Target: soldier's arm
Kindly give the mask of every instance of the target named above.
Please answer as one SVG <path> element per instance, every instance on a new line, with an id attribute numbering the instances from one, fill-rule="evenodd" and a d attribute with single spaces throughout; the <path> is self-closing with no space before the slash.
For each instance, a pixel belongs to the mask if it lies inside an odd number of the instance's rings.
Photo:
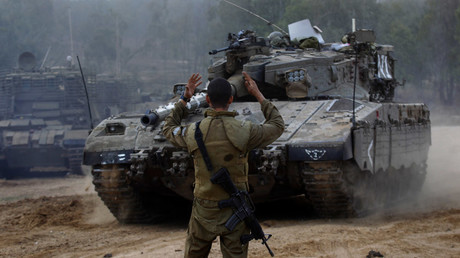
<path id="1" fill-rule="evenodd" d="M 185 140 L 185 133 L 187 129 L 187 126 L 181 126 L 181 122 L 188 114 L 188 110 L 186 107 L 186 102 L 181 98 L 175 105 L 175 106 L 171 113 L 166 117 L 164 126 L 162 131 L 165 137 L 173 144 L 180 147 L 187 147 Z M 193 95 L 195 90 L 201 83 L 201 76 L 198 74 L 193 74 L 189 79 L 184 92 L 184 97 L 189 100 Z"/>
<path id="2" fill-rule="evenodd" d="M 265 123 L 261 125 L 254 124 L 251 126 L 249 143 L 248 144 L 248 150 L 264 147 L 276 140 L 283 133 L 284 129 L 284 121 L 282 117 L 276 107 L 269 101 L 265 99 L 265 98 L 258 88 L 255 82 L 247 73 L 243 72 L 245 79 L 245 85 L 249 93 L 255 97 L 261 105 L 261 109 L 265 117 Z"/>
<path id="3" fill-rule="evenodd" d="M 186 127 L 181 125 L 181 122 L 183 118 L 187 117 L 188 113 L 188 110 L 182 100 L 175 104 L 175 106 L 171 113 L 165 118 L 165 123 L 163 127 L 162 131 L 167 140 L 171 142 L 173 145 L 181 147 L 187 147 L 186 143 L 184 139 Z"/>
<path id="4" fill-rule="evenodd" d="M 261 109 L 265 117 L 265 124 L 252 124 L 250 132 L 250 137 L 248 145 L 248 150 L 251 150 L 255 148 L 261 148 L 266 146 L 273 142 L 280 137 L 284 130 L 284 121 L 282 117 L 276 107 L 268 100 L 264 99 L 261 105 Z"/>

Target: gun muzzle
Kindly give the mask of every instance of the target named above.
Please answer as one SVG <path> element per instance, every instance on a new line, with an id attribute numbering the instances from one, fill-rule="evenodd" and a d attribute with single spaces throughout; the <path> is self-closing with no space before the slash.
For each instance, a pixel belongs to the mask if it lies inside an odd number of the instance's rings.
<path id="1" fill-rule="evenodd" d="M 148 113 L 141 117 L 141 122 L 143 126 L 148 126 L 155 125 L 159 118 L 157 114 L 155 113 Z"/>

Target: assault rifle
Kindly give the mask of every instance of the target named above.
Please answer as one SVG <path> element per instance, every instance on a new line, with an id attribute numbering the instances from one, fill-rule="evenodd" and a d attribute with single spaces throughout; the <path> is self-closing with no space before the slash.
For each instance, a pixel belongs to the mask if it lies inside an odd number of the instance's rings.
<path id="1" fill-rule="evenodd" d="M 243 245 L 254 239 L 259 240 L 260 238 L 273 258 L 274 254 L 266 242 L 271 238 L 271 234 L 267 234 L 267 238 L 254 214 L 255 207 L 248 193 L 249 192 L 238 190 L 231 179 L 228 170 L 225 168 L 221 168 L 210 179 L 213 184 L 217 184 L 224 188 L 225 191 L 230 194 L 231 198 L 219 202 L 219 209 L 230 207 L 233 209 L 234 213 L 226 222 L 225 226 L 228 230 L 232 231 L 240 221 L 244 221 L 250 229 L 251 233 L 248 235 L 241 236 L 240 240 Z"/>

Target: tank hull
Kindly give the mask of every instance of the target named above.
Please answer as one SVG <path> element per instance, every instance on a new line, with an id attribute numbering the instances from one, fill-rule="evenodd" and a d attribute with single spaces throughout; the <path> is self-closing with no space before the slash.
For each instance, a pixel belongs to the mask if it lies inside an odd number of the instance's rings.
<path id="1" fill-rule="evenodd" d="M 426 163 L 430 141 L 429 111 L 424 104 L 375 103 L 367 101 L 357 101 L 355 111 L 358 122 L 354 127 L 351 120 L 352 112 L 347 99 L 318 101 L 273 101 L 285 119 L 286 129 L 282 136 L 272 144 L 263 149 L 257 149 L 250 152 L 249 181 L 252 198 L 256 203 L 302 195 L 309 199 L 317 212 L 324 217 L 343 217 L 359 215 L 397 200 L 410 192 L 415 192 L 422 186 L 426 170 Z M 87 140 L 84 155 L 84 164 L 92 166 L 96 191 L 120 221 L 127 222 L 142 222 L 149 218 L 158 218 L 164 211 L 162 205 L 156 210 L 147 211 L 143 195 L 154 196 L 160 200 L 171 198 L 193 200 L 194 167 L 191 157 L 185 150 L 174 147 L 163 138 L 160 127 L 152 128 L 140 125 L 140 115 L 114 117 L 104 121 L 95 128 Z M 237 119 L 261 123 L 264 119 L 257 102 L 233 103 L 230 108 L 239 112 Z M 190 123 L 202 119 L 203 109 L 199 109 L 196 114 L 188 117 L 183 123 Z M 123 130 L 110 136 L 107 129 L 116 124 Z M 129 216 L 125 211 L 120 215 L 119 210 L 146 211 Z M 128 191 L 130 196 L 124 204 L 117 200 Z M 137 202 L 132 201 L 133 196 L 137 196 Z M 116 193 L 107 195 L 107 190 Z M 118 188 L 114 183 L 124 185 Z M 136 202 L 139 207 L 131 207 Z"/>
<path id="2" fill-rule="evenodd" d="M 73 130 L 68 126 L 54 126 L 51 128 L 38 128 L 30 129 L 30 125 L 27 124 L 21 128 L 17 127 L 12 127 L 13 122 L 7 120 L 3 120 L 5 126 L 0 127 L 0 163 L 1 175 L 6 178 L 36 176 L 51 176 L 64 175 L 68 173 L 78 174 L 82 174 L 82 161 L 84 144 L 88 134 L 88 130 Z"/>

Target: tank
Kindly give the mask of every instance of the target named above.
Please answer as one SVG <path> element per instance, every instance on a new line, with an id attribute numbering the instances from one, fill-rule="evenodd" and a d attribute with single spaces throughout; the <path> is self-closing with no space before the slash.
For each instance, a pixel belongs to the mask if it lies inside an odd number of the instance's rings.
<path id="1" fill-rule="evenodd" d="M 417 193 L 425 180 L 428 150 L 431 143 L 430 124 L 430 111 L 424 103 L 397 103 L 393 101 L 396 87 L 401 84 L 395 79 L 394 47 L 390 45 L 376 44 L 374 31 L 360 30 L 345 34 L 340 43 L 324 43 L 318 27 L 312 27 L 308 19 L 289 25 L 289 35 L 274 32 L 267 38 L 259 37 L 250 30 L 228 35 L 229 45 L 224 48 L 210 51 L 211 56 L 223 51 L 224 56 L 215 58 L 208 70 L 208 80 L 219 77 L 228 79 L 232 86 L 235 100 L 229 108 L 238 112 L 237 119 L 263 124 L 264 119 L 259 103 L 248 94 L 243 84 L 242 70 L 247 72 L 257 83 L 263 94 L 275 104 L 285 120 L 285 130 L 281 137 L 265 148 L 252 150 L 249 155 L 249 177 L 250 193 L 255 203 L 302 196 L 308 200 L 319 216 L 332 218 L 360 216 L 388 206 L 404 197 Z M 161 131 L 164 120 L 183 91 L 185 84 L 177 84 L 172 87 L 177 99 L 144 114 L 122 114 L 102 121 L 88 137 L 84 152 L 84 164 L 92 166 L 93 184 L 101 199 L 120 222 L 133 223 L 158 220 L 181 201 L 193 199 L 194 168 L 192 159 L 186 150 L 175 147 L 166 140 Z M 192 114 L 182 122 L 186 124 L 201 120 L 205 107 L 205 88 L 197 92 L 188 104 Z"/>
<path id="2" fill-rule="evenodd" d="M 18 59 L 18 67 L 9 71 L 3 71 L 0 75 L 0 176 L 6 178 L 19 176 L 42 175 L 60 175 L 70 173 L 81 174 L 82 155 L 85 141 L 90 129 L 86 97 L 81 77 L 80 72 L 72 67 L 70 61 L 65 66 L 47 67 L 38 67 L 34 55 L 29 52 L 23 52 Z"/>
<path id="3" fill-rule="evenodd" d="M 23 52 L 18 59 L 18 67 L 7 71 L 0 71 L 0 178 L 4 177 L 8 178 L 17 176 L 64 175 L 68 173 L 81 174 L 82 170 L 81 166 L 84 146 L 91 127 L 88 105 L 89 100 L 93 123 L 97 123 L 112 115 L 129 110 L 136 110 L 148 100 L 141 91 L 141 82 L 138 77 L 126 74 L 121 75 L 107 74 L 85 74 L 88 96 L 87 98 L 80 70 L 72 62 L 72 58 L 68 56 L 64 66 L 44 67 L 45 60 L 39 68 L 35 56 L 30 52 Z"/>

